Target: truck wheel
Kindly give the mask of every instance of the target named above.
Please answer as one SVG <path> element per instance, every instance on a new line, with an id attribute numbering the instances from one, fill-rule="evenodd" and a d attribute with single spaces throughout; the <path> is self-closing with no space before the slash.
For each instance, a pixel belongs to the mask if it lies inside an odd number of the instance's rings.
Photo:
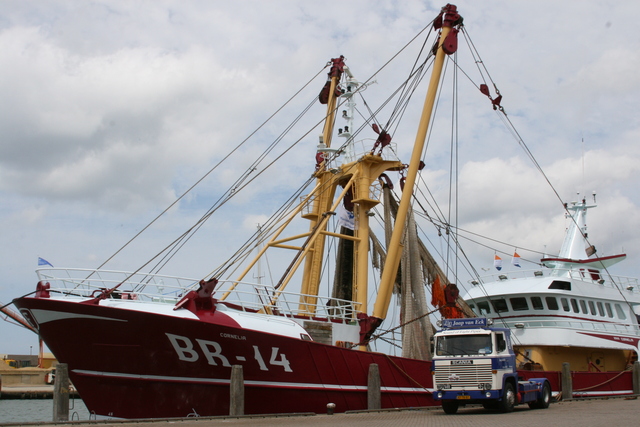
<path id="1" fill-rule="evenodd" d="M 444 401 L 443 399 L 442 403 L 442 407 L 445 413 L 448 414 L 456 414 L 459 406 L 457 401 Z"/>
<path id="2" fill-rule="evenodd" d="M 550 403 L 551 397 L 551 390 L 548 382 L 545 381 L 542 388 L 541 394 L 538 400 L 534 402 L 529 403 L 529 407 L 532 409 L 544 409 L 548 408 Z"/>
<path id="3" fill-rule="evenodd" d="M 507 413 L 513 411 L 516 401 L 516 396 L 514 388 L 511 383 L 506 383 L 504 389 L 503 397 L 500 403 L 499 407 L 502 412 Z"/>

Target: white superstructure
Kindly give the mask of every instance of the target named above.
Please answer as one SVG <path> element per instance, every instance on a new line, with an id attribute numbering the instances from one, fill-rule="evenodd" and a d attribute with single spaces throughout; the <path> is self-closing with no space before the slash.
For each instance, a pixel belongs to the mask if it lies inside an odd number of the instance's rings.
<path id="1" fill-rule="evenodd" d="M 563 362 L 570 362 L 572 370 L 590 370 L 594 371 L 621 370 L 637 359 L 638 345 L 640 338 L 638 319 L 640 312 L 640 292 L 637 279 L 609 275 L 608 267 L 626 258 L 624 254 L 605 257 L 595 257 L 595 249 L 587 240 L 586 214 L 588 209 L 596 207 L 583 200 L 566 206 L 572 219 L 559 255 L 542 259 L 543 268 L 537 270 L 497 274 L 480 282 L 474 281 L 473 286 L 464 298 L 478 315 L 494 319 L 495 325 L 504 325 L 512 330 L 514 346 L 519 354 L 519 364 L 521 368 L 560 370 Z"/>

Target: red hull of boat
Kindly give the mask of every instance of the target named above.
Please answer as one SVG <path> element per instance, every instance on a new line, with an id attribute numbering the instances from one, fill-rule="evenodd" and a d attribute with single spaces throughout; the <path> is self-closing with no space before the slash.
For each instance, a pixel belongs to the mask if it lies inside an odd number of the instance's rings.
<path id="1" fill-rule="evenodd" d="M 309 412 L 323 413 L 328 403 L 336 403 L 336 412 L 367 409 L 367 383 L 370 363 L 378 364 L 381 380 L 383 408 L 428 406 L 436 404 L 431 397 L 432 381 L 429 362 L 358 351 L 213 323 L 137 311 L 40 298 L 24 298 L 14 301 L 23 314 L 36 324 L 44 341 L 60 362 L 68 364 L 70 377 L 89 410 L 99 415 L 127 418 L 183 417 L 193 413 L 203 416 L 229 415 L 229 388 L 232 365 L 243 365 L 246 414 Z"/>

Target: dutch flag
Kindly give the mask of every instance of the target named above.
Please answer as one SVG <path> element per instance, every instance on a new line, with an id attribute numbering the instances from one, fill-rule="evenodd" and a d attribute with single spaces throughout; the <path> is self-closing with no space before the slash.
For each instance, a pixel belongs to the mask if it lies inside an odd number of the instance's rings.
<path id="1" fill-rule="evenodd" d="M 520 257 L 518 253 L 514 251 L 514 254 L 512 260 L 512 265 L 516 266 L 517 267 L 521 267 L 520 262 Z"/>
<path id="2" fill-rule="evenodd" d="M 499 272 L 502 268 L 502 259 L 496 254 L 494 258 L 494 266 Z"/>

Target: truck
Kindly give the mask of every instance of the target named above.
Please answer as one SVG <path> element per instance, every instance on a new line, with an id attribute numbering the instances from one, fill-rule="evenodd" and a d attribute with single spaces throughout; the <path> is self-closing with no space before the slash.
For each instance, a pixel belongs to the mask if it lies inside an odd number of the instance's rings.
<path id="1" fill-rule="evenodd" d="M 433 396 L 435 401 L 440 401 L 445 414 L 455 414 L 460 406 L 471 404 L 481 404 L 485 409 L 511 412 L 515 405 L 527 403 L 531 409 L 547 409 L 551 400 L 551 388 L 547 378 L 534 378 L 524 381 L 519 380 L 516 368 L 516 356 L 511 343 L 511 331 L 507 328 L 492 327 L 492 321 L 485 318 L 468 318 L 466 319 L 443 319 L 438 323 L 441 328 L 434 335 L 434 352 L 432 362 L 432 371 L 434 391 Z"/>

